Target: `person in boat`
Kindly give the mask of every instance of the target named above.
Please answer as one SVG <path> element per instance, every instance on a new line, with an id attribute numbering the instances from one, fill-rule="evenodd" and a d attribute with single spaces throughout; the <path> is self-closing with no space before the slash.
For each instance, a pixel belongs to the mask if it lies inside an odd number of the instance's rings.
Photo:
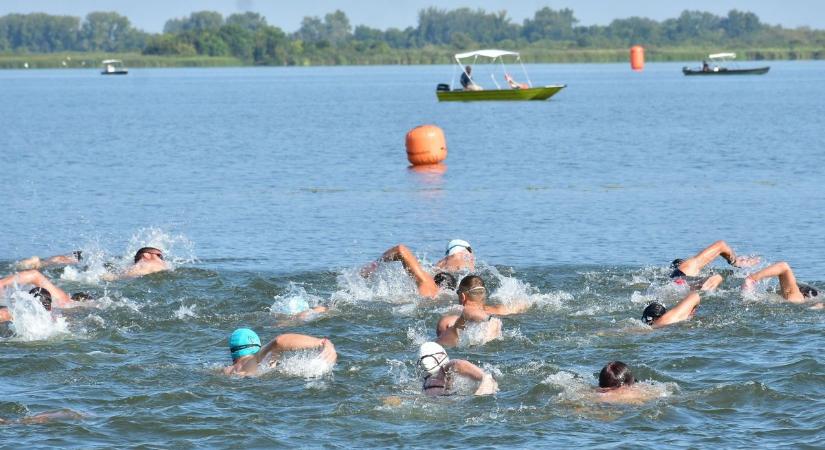
<path id="1" fill-rule="evenodd" d="M 526 303 L 521 303 L 509 305 L 486 305 L 487 290 L 482 278 L 476 275 L 468 275 L 461 280 L 457 290 L 459 303 L 463 307 L 461 315 L 445 315 L 439 321 L 436 328 L 437 342 L 444 346 L 453 347 L 458 345 L 463 330 L 469 325 L 485 325 L 486 329 L 483 338 L 483 343 L 501 337 L 501 321 L 493 315 L 510 315 L 522 313 L 528 309 L 530 305 Z"/>
<path id="2" fill-rule="evenodd" d="M 450 272 L 456 272 L 464 270 L 471 271 L 475 270 L 475 263 L 473 251 L 470 245 L 467 241 L 460 239 L 453 239 L 448 242 L 445 253 L 445 257 L 436 263 L 436 268 Z"/>
<path id="3" fill-rule="evenodd" d="M 151 274 L 169 270 L 171 268 L 164 259 L 163 251 L 154 247 L 143 247 L 138 250 L 134 257 L 134 264 L 122 272 L 114 274 L 105 274 L 102 279 L 109 281 L 126 278 L 136 278 Z"/>
<path id="4" fill-rule="evenodd" d="M 705 60 L 703 60 L 702 65 L 702 72 L 709 72 L 710 70 L 710 68 L 708 62 Z"/>
<path id="5" fill-rule="evenodd" d="M 509 73 L 505 73 L 504 77 L 506 82 L 507 82 L 511 89 L 528 89 L 529 85 L 525 83 L 520 83 L 515 80 L 514 79 Z"/>
<path id="6" fill-rule="evenodd" d="M 430 275 L 421 265 L 415 256 L 409 248 L 401 243 L 384 252 L 379 260 L 375 261 L 363 268 L 360 273 L 363 277 L 367 277 L 373 273 L 378 267 L 381 262 L 400 261 L 407 272 L 414 278 L 420 295 L 424 297 L 433 298 L 437 297 L 442 289 L 454 289 L 456 285 L 455 277 L 449 273 L 445 272 L 436 273 L 435 276 Z"/>
<path id="7" fill-rule="evenodd" d="M 723 240 L 720 240 L 715 242 L 690 258 L 684 259 L 675 259 L 671 264 L 672 270 L 670 277 L 676 284 L 689 284 L 692 289 L 711 290 L 715 289 L 723 280 L 721 276 L 717 274 L 709 277 L 699 277 L 700 271 L 709 264 L 716 258 L 721 256 L 732 266 L 740 268 L 753 266 L 759 262 L 759 257 L 753 257 L 737 256 L 731 247 Z"/>
<path id="8" fill-rule="evenodd" d="M 648 305 L 644 310 L 642 316 L 642 321 L 646 324 L 654 328 L 658 328 L 688 320 L 694 317 L 701 303 L 701 298 L 698 292 L 692 290 L 670 310 L 660 303 L 654 302 Z"/>
<path id="9" fill-rule="evenodd" d="M 320 338 L 299 334 L 281 334 L 262 347 L 260 337 L 253 330 L 246 328 L 238 328 L 230 335 L 228 342 L 233 364 L 224 368 L 223 373 L 227 375 L 254 376 L 258 374 L 258 366 L 263 362 L 267 360 L 272 367 L 277 363 L 279 357 L 285 352 L 316 349 L 320 350 L 318 358 L 332 365 L 337 361 L 337 354 L 334 346 L 330 340 L 325 338 Z"/>
<path id="10" fill-rule="evenodd" d="M 479 91 L 484 89 L 475 83 L 472 79 L 471 75 L 472 71 L 472 67 L 468 64 L 461 76 L 460 82 L 464 90 L 473 91 Z"/>
<path id="11" fill-rule="evenodd" d="M 43 259 L 37 256 L 33 256 L 29 258 L 20 261 L 16 263 L 16 267 L 20 270 L 37 269 L 41 269 L 52 266 L 69 265 L 79 264 L 82 260 L 82 251 L 78 250 L 66 255 L 57 255 Z"/>
<path id="12" fill-rule="evenodd" d="M 473 395 L 491 395 L 498 391 L 498 385 L 492 375 L 484 371 L 477 366 L 465 360 L 450 360 L 444 348 L 436 342 L 426 342 L 420 346 L 418 364 L 424 373 L 422 391 L 429 396 L 437 396 L 450 395 L 454 392 L 453 387 L 456 377 L 465 377 L 477 381 L 479 384 Z"/>
<path id="13" fill-rule="evenodd" d="M 754 290 L 758 282 L 766 278 L 773 277 L 777 277 L 780 285 L 779 294 L 786 300 L 792 303 L 803 303 L 810 299 L 817 298 L 819 294 L 818 290 L 810 286 L 798 283 L 792 270 L 789 264 L 783 261 L 771 265 L 746 277 L 742 286 L 742 290 L 746 292 L 750 292 Z M 817 307 L 821 308 L 820 303 Z"/>

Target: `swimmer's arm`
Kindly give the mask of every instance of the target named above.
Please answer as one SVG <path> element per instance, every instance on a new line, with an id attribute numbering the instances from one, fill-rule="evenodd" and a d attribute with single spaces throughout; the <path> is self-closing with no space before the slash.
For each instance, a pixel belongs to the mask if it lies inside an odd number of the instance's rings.
<path id="1" fill-rule="evenodd" d="M 13 320 L 12 316 L 7 307 L 0 307 L 0 322 L 4 322 L 11 321 Z"/>
<path id="2" fill-rule="evenodd" d="M 400 244 L 386 251 L 382 256 L 382 260 L 387 261 L 400 261 L 407 271 L 415 280 L 421 295 L 427 297 L 433 297 L 437 296 L 439 289 L 432 276 L 423 269 L 414 254 L 404 244 Z"/>
<path id="3" fill-rule="evenodd" d="M 321 339 L 310 336 L 299 334 L 283 334 L 278 336 L 263 347 L 256 355 L 257 361 L 261 361 L 270 355 L 277 357 L 283 352 L 308 349 L 313 349 L 322 348 L 321 356 L 325 359 L 330 360 L 333 362 L 337 359 L 337 354 L 333 345 L 328 339 Z"/>
<path id="4" fill-rule="evenodd" d="M 690 318 L 693 311 L 699 306 L 701 299 L 697 292 L 691 292 L 685 297 L 679 303 L 652 324 L 656 327 L 659 327 L 668 325 L 686 320 Z"/>
<path id="5" fill-rule="evenodd" d="M 447 364 L 447 368 L 452 370 L 459 375 L 465 376 L 481 383 L 473 395 L 487 395 L 494 394 L 498 389 L 497 383 L 493 378 L 491 374 L 487 373 L 477 366 L 465 360 L 452 360 Z"/>
<path id="6" fill-rule="evenodd" d="M 506 315 L 519 314 L 524 312 L 532 306 L 526 302 L 518 302 L 508 305 L 485 305 L 485 311 L 491 314 L 500 315 Z"/>
<path id="7" fill-rule="evenodd" d="M 25 270 L 0 280 L 0 288 L 4 288 L 12 284 L 16 283 L 20 285 L 32 285 L 48 290 L 58 307 L 64 307 L 72 303 L 70 296 L 65 292 L 56 286 L 40 272 L 36 270 Z"/>

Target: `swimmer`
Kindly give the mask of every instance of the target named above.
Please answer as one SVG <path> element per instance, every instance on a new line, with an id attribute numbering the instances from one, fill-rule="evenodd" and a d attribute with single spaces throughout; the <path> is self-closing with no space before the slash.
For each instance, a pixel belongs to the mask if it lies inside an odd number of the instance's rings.
<path id="1" fill-rule="evenodd" d="M 643 312 L 642 321 L 654 328 L 658 328 L 691 319 L 695 314 L 700 305 L 701 299 L 698 293 L 694 291 L 685 296 L 676 306 L 669 310 L 663 305 L 657 302 L 654 302 L 648 305 Z"/>
<path id="2" fill-rule="evenodd" d="M 722 278 L 718 274 L 708 278 L 698 278 L 700 271 L 717 257 L 721 256 L 732 266 L 740 268 L 753 266 L 759 262 L 759 257 L 749 257 L 737 256 L 731 247 L 724 241 L 720 240 L 715 242 L 692 257 L 685 259 L 676 259 L 670 265 L 674 269 L 670 276 L 678 284 L 690 284 L 692 288 L 699 289 L 706 291 L 712 291 L 722 282 Z"/>
<path id="3" fill-rule="evenodd" d="M 88 299 L 88 295 L 81 293 L 74 294 L 71 296 L 64 291 L 53 284 L 50 280 L 37 270 L 25 270 L 0 279 L 0 290 L 13 285 L 32 285 L 40 289 L 43 295 L 48 295 L 50 307 L 53 304 L 59 308 L 69 308 L 77 306 L 78 300 Z M 36 296 L 39 295 L 29 292 Z M 51 309 L 48 306 L 47 310 Z"/>
<path id="4" fill-rule="evenodd" d="M 456 272 L 464 270 L 471 271 L 475 270 L 475 264 L 474 255 L 470 244 L 466 241 L 459 239 L 454 239 L 449 241 L 446 248 L 445 257 L 436 263 L 436 267 L 442 270 L 450 272 Z"/>
<path id="5" fill-rule="evenodd" d="M 818 297 L 819 293 L 815 288 L 797 282 L 792 270 L 787 262 L 778 262 L 746 277 L 742 286 L 742 290 L 746 292 L 753 291 L 757 283 L 762 279 L 774 276 L 778 278 L 780 285 L 780 295 L 786 300 L 793 303 L 803 303 L 808 299 Z M 814 307 L 821 308 L 820 304 Z"/>
<path id="6" fill-rule="evenodd" d="M 80 263 L 82 260 L 82 251 L 78 250 L 68 255 L 58 255 L 43 259 L 36 256 L 22 260 L 16 263 L 16 267 L 20 270 L 37 269 L 42 269 L 46 267 L 62 265 L 72 265 Z"/>
<path id="7" fill-rule="evenodd" d="M 106 274 L 100 278 L 104 280 L 109 281 L 126 278 L 135 278 L 171 269 L 164 259 L 163 253 L 160 249 L 152 247 L 143 247 L 138 250 L 134 257 L 134 264 L 129 268 L 118 274 Z"/>
<path id="8" fill-rule="evenodd" d="M 259 363 L 269 359 L 269 364 L 273 366 L 277 363 L 277 359 L 283 352 L 312 349 L 322 349 L 319 358 L 331 364 L 335 363 L 337 359 L 337 354 L 331 341 L 325 338 L 321 339 L 310 336 L 298 334 L 280 334 L 262 348 L 260 339 L 254 331 L 246 328 L 238 328 L 229 336 L 229 348 L 233 361 L 233 365 L 224 368 L 223 373 L 227 375 L 253 376 L 257 375 Z"/>
<path id="9" fill-rule="evenodd" d="M 285 303 L 277 305 L 273 305 L 270 309 L 272 313 L 283 317 L 292 318 L 300 320 L 309 320 L 320 314 L 327 312 L 328 308 L 324 306 L 320 306 L 310 307 L 309 303 L 304 299 L 299 297 L 292 297 Z"/>
<path id="10" fill-rule="evenodd" d="M 444 272 L 439 272 L 434 277 L 424 270 L 411 250 L 403 244 L 400 244 L 391 248 L 384 252 L 379 260 L 372 263 L 361 270 L 361 275 L 367 277 L 377 269 L 379 262 L 400 261 L 405 269 L 414 279 L 418 288 L 419 294 L 424 297 L 433 298 L 438 296 L 442 288 L 453 289 L 456 283 L 455 277 L 448 273 Z"/>
<path id="11" fill-rule="evenodd" d="M 509 315 L 523 313 L 531 306 L 527 303 L 521 303 L 510 305 L 486 305 L 487 290 L 481 277 L 474 275 L 468 275 L 462 279 L 457 290 L 459 302 L 463 306 L 462 315 L 445 315 L 438 322 L 436 331 L 438 344 L 452 347 L 458 345 L 460 331 L 464 329 L 468 323 L 474 322 L 478 323 L 489 322 L 484 343 L 501 336 L 501 322 L 492 315 Z"/>
<path id="12" fill-rule="evenodd" d="M 610 403 L 632 403 L 637 404 L 649 399 L 652 393 L 637 389 L 635 385 L 636 381 L 630 369 L 625 363 L 618 361 L 612 361 L 603 367 L 599 375 L 598 401 Z"/>
<path id="13" fill-rule="evenodd" d="M 443 347 L 435 342 L 426 342 L 420 346 L 418 365 L 425 372 L 422 389 L 425 394 L 431 396 L 449 395 L 453 393 L 453 385 L 456 376 L 461 376 L 476 380 L 479 384 L 473 395 L 491 395 L 498 391 L 497 383 L 491 374 L 485 372 L 475 365 L 465 360 L 450 360 Z"/>
<path id="14" fill-rule="evenodd" d="M 50 411 L 36 414 L 19 419 L 13 420 L 0 419 L 0 424 L 41 424 L 56 420 L 77 420 L 81 419 L 85 416 L 78 412 L 67 409 L 60 409 L 62 410 Z"/>

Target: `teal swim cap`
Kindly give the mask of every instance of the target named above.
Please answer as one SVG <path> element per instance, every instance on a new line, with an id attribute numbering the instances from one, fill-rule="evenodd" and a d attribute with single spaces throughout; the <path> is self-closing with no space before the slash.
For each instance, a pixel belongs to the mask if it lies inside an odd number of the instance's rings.
<path id="1" fill-rule="evenodd" d="M 261 349 L 261 343 L 260 339 L 256 333 L 250 329 L 246 328 L 238 328 L 229 336 L 229 347 L 233 361 L 244 356 L 256 354 Z"/>

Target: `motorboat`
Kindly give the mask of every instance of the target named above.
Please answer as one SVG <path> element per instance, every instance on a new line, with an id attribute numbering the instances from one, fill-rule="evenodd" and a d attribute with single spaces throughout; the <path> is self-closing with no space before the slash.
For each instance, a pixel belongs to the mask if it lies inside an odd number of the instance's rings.
<path id="1" fill-rule="evenodd" d="M 128 71 L 121 60 L 112 59 L 102 61 L 102 68 L 101 75 L 123 75 L 128 74 Z"/>
<path id="2" fill-rule="evenodd" d="M 733 61 L 736 57 L 736 53 L 718 53 L 708 55 L 708 60 L 703 61 L 702 67 L 693 69 L 686 67 L 682 67 L 683 74 L 687 76 L 700 75 L 759 75 L 767 73 L 770 68 L 769 66 L 757 67 L 753 68 L 725 67 L 728 63 Z"/>
<path id="3" fill-rule="evenodd" d="M 487 49 L 455 54 L 454 59 L 459 70 L 454 72 L 451 84 L 437 84 L 436 94 L 439 101 L 478 101 L 501 100 L 511 101 L 526 100 L 547 100 L 567 86 L 562 84 L 539 86 L 533 86 L 518 52 L 492 49 Z M 521 66 L 524 81 L 517 81 L 511 74 L 505 64 L 504 58 L 512 59 Z M 487 70 L 477 70 L 476 73 L 482 72 L 490 76 L 491 82 L 485 87 L 479 81 L 484 75 L 475 79 L 471 68 L 476 65 L 481 61 L 479 66 Z M 456 76 L 460 72 L 458 85 L 456 83 Z M 472 66 L 468 63 L 472 59 Z"/>

